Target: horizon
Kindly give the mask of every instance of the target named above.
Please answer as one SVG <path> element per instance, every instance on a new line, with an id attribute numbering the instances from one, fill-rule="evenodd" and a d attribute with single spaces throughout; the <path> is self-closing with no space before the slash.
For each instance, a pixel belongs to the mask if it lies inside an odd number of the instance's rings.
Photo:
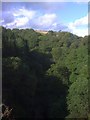
<path id="1" fill-rule="evenodd" d="M 79 36 L 75 34 L 68 31 L 58 30 L 60 31 L 50 30 L 39 30 L 31 28 L 14 28 L 10 29 L 12 28 L 8 28 L 1 26 L 0 27 L 2 27 L 8 30 L 8 29 L 13 30 L 17 29 L 20 30 L 28 30 L 26 29 L 31 30 L 32 29 L 36 32 L 43 34 L 42 32 L 48 32 L 46 34 L 50 31 L 57 32 L 55 33 L 62 32 L 69 33 L 77 36 L 78 37 L 82 37 L 83 38 L 88 36 L 90 35 L 80 36 Z"/>
<path id="2" fill-rule="evenodd" d="M 0 22 L 0 26 L 2 26 L 6 28 L 15 29 L 15 28 L 22 29 L 28 29 L 41 30 L 48 31 L 52 30 L 55 31 L 59 31 L 59 30 L 72 33 L 78 36 L 82 36 L 83 37 L 87 35 L 88 35 L 88 3 L 78 2 L 80 3 L 74 2 L 69 2 L 71 3 L 65 2 L 54 2 L 56 3 L 50 2 L 42 2 L 38 3 L 32 2 L 3 2 L 2 5 L 2 19 Z"/>

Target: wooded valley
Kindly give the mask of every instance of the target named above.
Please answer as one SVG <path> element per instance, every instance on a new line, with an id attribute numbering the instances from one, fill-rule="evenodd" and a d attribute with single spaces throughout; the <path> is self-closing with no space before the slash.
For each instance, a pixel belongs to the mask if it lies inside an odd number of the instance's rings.
<path id="1" fill-rule="evenodd" d="M 51 119 L 60 118 L 73 118 L 72 120 L 75 118 L 88 118 L 89 114 L 89 104 L 88 83 L 89 78 L 88 65 L 88 59 L 89 55 L 88 44 L 88 36 L 83 37 L 79 37 L 71 33 L 67 32 L 60 31 L 56 32 L 54 31 L 50 31 L 46 34 L 39 33 L 32 29 L 13 29 L 13 30 L 2 27 L 2 54 L 3 58 L 2 65 L 2 83 L 3 103 L 10 108 L 13 108 L 11 117 L 16 119 L 20 118 L 41 119 L 46 119 L 53 118 Z"/>

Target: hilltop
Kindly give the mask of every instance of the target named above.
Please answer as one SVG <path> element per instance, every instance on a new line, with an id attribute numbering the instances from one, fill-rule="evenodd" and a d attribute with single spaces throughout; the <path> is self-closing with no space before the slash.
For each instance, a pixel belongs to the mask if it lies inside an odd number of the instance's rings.
<path id="1" fill-rule="evenodd" d="M 48 32 L 49 31 L 39 30 L 34 30 L 37 32 L 43 34 L 47 34 Z"/>

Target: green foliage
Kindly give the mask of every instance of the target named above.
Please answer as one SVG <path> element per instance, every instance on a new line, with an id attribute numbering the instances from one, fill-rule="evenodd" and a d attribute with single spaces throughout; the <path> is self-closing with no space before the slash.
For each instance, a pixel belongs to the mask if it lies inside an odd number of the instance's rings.
<path id="1" fill-rule="evenodd" d="M 36 32 L 32 29 L 18 30 L 20 29 L 12 29 L 14 30 L 3 28 L 2 26 L 2 39 L 3 61 L 3 76 L 2 74 L 3 80 L 2 84 L 3 86 L 3 103 L 4 103 L 9 106 L 12 106 L 14 111 L 13 112 L 15 118 L 24 117 L 28 116 L 27 117 L 35 119 L 40 118 L 47 118 L 45 119 L 52 118 L 86 118 L 89 116 L 88 101 L 88 82 L 89 78 L 88 71 L 88 55 L 89 51 L 88 50 L 88 38 L 87 36 L 83 37 L 85 38 L 79 37 L 68 32 L 64 32 L 60 31 L 58 32 L 50 31 L 46 34 L 41 34 Z"/>
<path id="2" fill-rule="evenodd" d="M 59 81 L 60 79 L 63 83 L 64 84 L 68 85 L 69 84 L 69 80 L 70 72 L 67 67 L 63 66 L 60 66 L 60 64 L 53 64 L 52 66 L 51 64 L 51 67 L 48 71 L 49 76 L 50 75 L 57 76 L 55 77 L 59 78 Z"/>
<path id="3" fill-rule="evenodd" d="M 52 48 L 52 54 L 54 61 L 57 61 L 62 58 L 63 52 L 62 54 L 62 49 L 59 47 L 55 47 L 57 48 Z"/>
<path id="4" fill-rule="evenodd" d="M 68 102 L 67 101 L 68 105 L 68 109 L 70 110 L 70 114 L 69 117 L 74 118 L 84 118 L 85 117 L 86 119 L 89 111 L 88 110 L 88 79 L 87 79 L 84 77 L 80 76 L 76 81 L 77 82 L 75 82 L 71 85 L 69 89 Z"/>

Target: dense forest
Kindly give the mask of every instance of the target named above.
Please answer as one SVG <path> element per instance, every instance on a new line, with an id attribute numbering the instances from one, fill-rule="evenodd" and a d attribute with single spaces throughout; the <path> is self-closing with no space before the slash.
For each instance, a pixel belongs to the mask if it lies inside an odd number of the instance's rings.
<path id="1" fill-rule="evenodd" d="M 2 66 L 2 91 L 3 95 L 2 97 L 2 101 L 4 105 L 8 106 L 8 111 L 11 110 L 10 114 L 11 120 L 17 120 L 17 118 L 28 118 L 36 120 L 37 119 L 62 118 L 66 119 L 67 118 L 80 118 L 87 119 L 89 115 L 89 106 L 88 99 L 89 101 L 88 92 L 88 81 L 89 77 L 88 70 L 88 36 L 83 37 L 79 37 L 68 32 L 58 31 L 59 32 L 50 31 L 46 34 L 39 33 L 32 29 L 7 29 L 2 26 L 2 53 L 3 57 Z M 4 106 L 3 113 L 6 111 Z"/>

